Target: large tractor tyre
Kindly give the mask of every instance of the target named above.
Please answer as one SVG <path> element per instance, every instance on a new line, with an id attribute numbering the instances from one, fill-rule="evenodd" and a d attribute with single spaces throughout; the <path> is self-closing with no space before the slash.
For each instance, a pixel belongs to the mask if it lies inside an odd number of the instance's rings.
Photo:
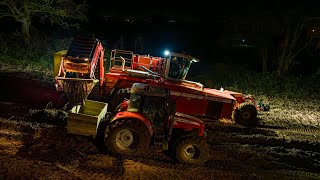
<path id="1" fill-rule="evenodd" d="M 182 163 L 186 163 L 196 165 L 203 165 L 208 158 L 209 153 L 209 149 L 208 145 L 205 140 L 194 138 L 187 138 L 178 142 L 176 149 L 176 154 L 175 158 L 180 162 Z"/>
<path id="2" fill-rule="evenodd" d="M 98 126 L 97 133 L 94 143 L 95 141 L 95 144 L 99 152 L 103 153 L 107 153 L 108 152 L 108 148 L 105 143 L 104 141 L 105 137 L 105 133 L 108 126 L 108 122 L 109 118 L 108 117 L 104 119 L 100 121 L 100 122 Z"/>
<path id="3" fill-rule="evenodd" d="M 128 88 L 126 89 L 120 89 L 115 92 L 112 98 L 111 103 L 108 104 L 112 105 L 109 107 L 112 108 L 108 111 L 115 113 L 117 112 L 115 112 L 119 106 L 124 100 L 125 99 L 129 99 L 130 97 L 130 89 Z"/>
<path id="4" fill-rule="evenodd" d="M 253 126 L 258 124 L 257 112 L 256 108 L 253 104 L 249 103 L 242 103 L 234 110 L 232 114 L 232 119 L 237 123 L 246 126 Z"/>
<path id="5" fill-rule="evenodd" d="M 151 141 L 151 137 L 149 132 L 147 128 L 143 123 L 136 120 L 128 119 L 130 120 L 124 119 L 126 120 L 120 120 L 113 123 L 109 125 L 105 133 L 105 143 L 110 150 L 115 154 L 120 154 L 138 156 L 146 154 L 149 147 Z"/>

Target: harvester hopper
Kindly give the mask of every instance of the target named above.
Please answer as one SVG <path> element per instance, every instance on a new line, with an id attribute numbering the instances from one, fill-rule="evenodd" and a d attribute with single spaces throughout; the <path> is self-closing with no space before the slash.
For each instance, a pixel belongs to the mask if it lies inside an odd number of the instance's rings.
<path id="1" fill-rule="evenodd" d="M 68 97 L 68 98 L 70 105 L 81 105 L 85 103 L 85 100 L 91 92 L 94 87 L 99 81 L 100 80 L 94 79 L 87 79 L 73 78 L 57 77 L 56 79 L 60 86 Z"/>

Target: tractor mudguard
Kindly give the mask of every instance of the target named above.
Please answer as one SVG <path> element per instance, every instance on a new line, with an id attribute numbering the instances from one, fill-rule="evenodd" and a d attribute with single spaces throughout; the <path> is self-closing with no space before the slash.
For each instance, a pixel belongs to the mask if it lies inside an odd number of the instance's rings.
<path id="1" fill-rule="evenodd" d="M 110 123 L 111 123 L 118 120 L 123 119 L 135 119 L 142 122 L 144 124 L 145 124 L 151 136 L 153 135 L 153 130 L 151 122 L 143 115 L 139 113 L 135 113 L 126 111 L 121 111 L 123 112 L 119 112 L 111 119 Z"/>
<path id="2" fill-rule="evenodd" d="M 205 127 L 203 121 L 198 118 L 185 114 L 177 112 L 175 114 L 173 126 L 174 129 L 182 129 L 185 131 L 193 132 L 196 128 L 198 131 L 198 136 L 202 137 L 204 133 Z"/>

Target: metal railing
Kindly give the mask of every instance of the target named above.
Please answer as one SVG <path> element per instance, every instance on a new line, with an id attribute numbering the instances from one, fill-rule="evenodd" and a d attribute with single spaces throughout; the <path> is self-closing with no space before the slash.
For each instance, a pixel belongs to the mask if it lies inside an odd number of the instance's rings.
<path id="1" fill-rule="evenodd" d="M 116 49 L 115 49 L 111 51 L 111 53 L 110 57 L 111 63 L 110 67 L 112 67 L 116 66 L 121 67 L 123 63 L 123 58 L 125 61 L 124 63 L 127 68 L 132 67 L 133 52 L 132 51 L 128 51 Z"/>

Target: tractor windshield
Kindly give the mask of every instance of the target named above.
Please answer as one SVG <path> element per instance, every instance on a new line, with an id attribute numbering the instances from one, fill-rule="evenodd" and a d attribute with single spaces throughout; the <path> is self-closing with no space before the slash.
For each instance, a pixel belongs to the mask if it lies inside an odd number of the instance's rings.
<path id="1" fill-rule="evenodd" d="M 168 110 L 166 107 L 167 98 L 161 97 L 146 96 L 144 102 L 142 111 L 145 116 L 152 121 L 153 126 L 155 134 L 159 134 L 163 133 L 163 129 L 168 117 Z"/>
<path id="2" fill-rule="evenodd" d="M 128 106 L 128 110 L 126 111 L 133 112 L 139 112 L 141 103 L 141 95 L 137 94 L 131 94 L 130 99 Z"/>
<path id="3" fill-rule="evenodd" d="M 191 61 L 188 59 L 183 57 L 175 56 L 171 56 L 170 67 L 168 77 L 176 79 L 180 79 L 184 80 L 186 76 L 191 65 Z"/>

